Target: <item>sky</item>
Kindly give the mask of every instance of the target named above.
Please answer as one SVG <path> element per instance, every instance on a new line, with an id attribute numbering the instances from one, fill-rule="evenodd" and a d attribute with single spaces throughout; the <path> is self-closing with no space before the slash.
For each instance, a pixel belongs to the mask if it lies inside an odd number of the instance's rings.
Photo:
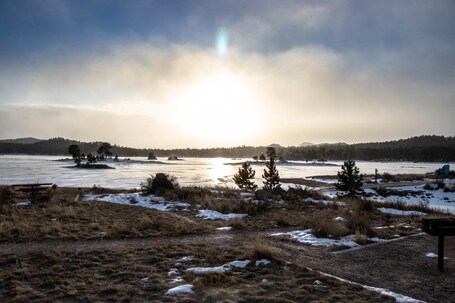
<path id="1" fill-rule="evenodd" d="M 158 148 L 207 147 L 280 144 L 284 146 L 295 146 L 303 142 L 324 143 L 345 142 L 349 143 L 385 141 L 427 134 L 455 136 L 455 2 L 450 0 L 321 1 L 287 0 L 225 1 L 211 0 L 191 1 L 39 0 L 0 0 L 0 138 L 35 137 L 39 138 L 62 137 L 84 141 L 105 141 L 124 146 Z"/>

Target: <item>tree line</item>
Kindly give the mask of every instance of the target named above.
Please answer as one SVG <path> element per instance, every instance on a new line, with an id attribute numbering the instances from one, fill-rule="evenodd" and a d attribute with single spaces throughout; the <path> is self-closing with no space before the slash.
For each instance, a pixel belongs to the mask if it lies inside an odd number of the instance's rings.
<path id="1" fill-rule="evenodd" d="M 347 160 L 345 159 L 388 161 L 409 161 L 442 162 L 455 161 L 455 137 L 433 136 L 421 136 L 394 141 L 352 144 L 324 144 L 301 147 L 293 146 L 287 147 L 275 146 L 277 157 L 287 160 L 304 160 L 308 161 L 319 160 Z M 146 157 L 151 153 L 158 157 L 167 157 L 171 155 L 179 157 L 204 157 L 249 158 L 257 157 L 266 152 L 268 146 L 245 146 L 212 148 L 192 149 L 188 148 L 182 149 L 158 149 L 154 148 L 142 149 L 119 146 L 114 144 L 111 149 L 112 154 L 122 157 Z M 102 142 L 83 142 L 61 138 L 53 138 L 31 144 L 7 143 L 0 143 L 0 154 L 60 155 L 67 155 L 69 145 L 75 144 L 79 145 L 81 152 L 85 154 L 95 153 Z"/>

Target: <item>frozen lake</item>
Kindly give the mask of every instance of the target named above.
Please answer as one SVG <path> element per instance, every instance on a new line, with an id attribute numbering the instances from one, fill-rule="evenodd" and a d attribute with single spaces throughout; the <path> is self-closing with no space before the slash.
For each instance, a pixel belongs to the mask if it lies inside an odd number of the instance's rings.
<path id="1" fill-rule="evenodd" d="M 109 162 L 108 164 L 116 169 L 77 169 L 68 167 L 74 165 L 73 160 L 59 161 L 63 156 L 0 155 L 0 184 L 35 183 L 54 183 L 60 186 L 83 187 L 99 186 L 111 188 L 138 188 L 141 182 L 145 180 L 149 175 L 161 172 L 170 174 L 178 177 L 178 182 L 182 185 L 190 185 L 207 186 L 220 185 L 235 186 L 231 178 L 237 171 L 240 165 L 226 165 L 230 163 L 240 163 L 249 159 L 207 158 L 187 158 L 182 161 L 168 161 L 166 157 L 157 159 L 163 164 L 154 163 L 138 157 L 132 157 L 130 161 Z M 446 163 L 381 162 L 356 161 L 362 174 L 374 174 L 375 168 L 381 173 L 388 172 L 393 174 L 400 173 L 421 173 L 432 172 Z M 278 164 L 278 170 L 281 178 L 298 178 L 319 175 L 335 175 L 340 169 L 342 161 L 329 161 L 337 166 L 306 166 L 304 161 L 296 161 L 291 164 Z M 253 163 L 253 167 L 256 171 L 256 183 L 261 187 L 264 165 L 257 165 Z M 450 163 L 452 169 L 455 164 Z"/>

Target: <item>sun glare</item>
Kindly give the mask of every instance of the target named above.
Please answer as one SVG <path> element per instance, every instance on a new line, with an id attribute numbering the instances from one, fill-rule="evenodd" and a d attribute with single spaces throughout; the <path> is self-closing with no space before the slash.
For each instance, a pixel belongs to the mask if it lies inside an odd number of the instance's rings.
<path id="1" fill-rule="evenodd" d="M 237 76 L 227 71 L 219 71 L 196 80 L 184 88 L 178 95 L 175 103 L 178 122 L 185 131 L 193 137 L 214 143 L 221 144 L 235 144 L 256 134 L 258 129 L 257 124 L 257 114 L 256 99 L 253 92 L 248 88 L 241 76 Z"/>

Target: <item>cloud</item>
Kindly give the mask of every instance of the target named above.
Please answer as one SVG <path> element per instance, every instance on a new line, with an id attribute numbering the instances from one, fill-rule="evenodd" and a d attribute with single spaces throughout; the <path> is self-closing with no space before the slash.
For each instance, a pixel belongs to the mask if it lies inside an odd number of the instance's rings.
<path id="1" fill-rule="evenodd" d="M 149 144 L 177 147 L 223 145 L 222 141 L 201 139 L 187 132 L 191 118 L 182 123 L 180 111 L 184 102 L 195 102 L 183 93 L 192 85 L 211 78 L 219 71 L 226 71 L 238 78 L 256 100 L 250 114 L 256 116 L 258 130 L 250 139 L 234 140 L 225 143 L 231 145 L 280 143 L 288 145 L 297 144 L 301 141 L 356 141 L 375 140 L 429 133 L 449 134 L 455 125 L 452 119 L 455 109 L 450 106 L 455 89 L 449 85 L 424 82 L 409 75 L 405 77 L 392 73 L 382 73 L 374 66 L 353 70 L 347 66 L 352 59 L 324 48 L 312 47 L 298 48 L 272 55 L 257 54 L 246 54 L 233 50 L 227 58 L 219 59 L 211 49 L 203 49 L 193 46 L 171 46 L 159 48 L 144 44 L 125 47 L 119 47 L 110 53 L 66 62 L 51 62 L 23 76 L 35 81 L 17 81 L 17 77 L 2 89 L 11 93 L 10 99 L 22 101 L 9 103 L 23 106 L 18 110 L 2 110 L 3 136 L 11 137 L 14 131 L 22 128 L 21 136 L 29 135 L 46 136 L 66 136 L 88 140 L 103 139 L 127 145 L 142 146 Z M 242 105 L 238 109 L 238 117 L 242 117 Z M 213 109 L 205 115 L 215 114 Z M 78 107 L 98 110 L 82 110 Z M 233 124 L 239 118 L 232 117 Z M 205 114 L 196 117 L 202 120 Z"/>
<path id="2" fill-rule="evenodd" d="M 143 16 L 147 10 L 154 8 L 147 1 L 127 9 L 121 19 L 121 27 L 135 18 L 134 26 L 115 38 L 86 44 L 90 50 L 65 52 L 59 55 L 38 53 L 31 61 L 7 64 L 0 69 L 0 108 L 2 116 L 2 136 L 7 137 L 32 135 L 67 136 L 88 140 L 109 140 L 127 145 L 157 144 L 164 147 L 210 146 L 278 143 L 292 145 L 305 141 L 319 142 L 384 140 L 428 133 L 452 135 L 455 128 L 453 100 L 455 74 L 452 3 L 445 1 L 429 4 L 424 1 L 396 1 L 365 4 L 357 1 L 284 1 L 278 7 L 274 1 L 248 2 L 225 2 L 221 7 L 212 4 L 184 7 L 176 11 L 163 4 L 168 20 L 162 29 L 151 26 Z M 219 58 L 210 44 L 219 26 L 225 28 L 230 39 L 227 57 Z M 216 122 L 229 124 L 231 118 L 233 124 L 244 118 L 245 128 L 251 129 L 248 137 L 235 136 L 227 128 L 215 127 Z M 72 24 L 77 22 L 81 13 L 66 2 L 59 10 Z M 198 136 L 194 130 L 212 130 L 212 136 Z M 47 114 L 51 117 L 47 124 L 60 126 L 52 128 L 40 122 Z M 137 27 L 154 28 L 155 32 L 138 32 Z M 79 120 L 88 122 L 73 126 L 73 115 Z M 87 23 L 97 25 L 96 21 L 90 19 L 91 14 L 86 13 Z M 103 128 L 96 121 L 113 121 Z M 229 79 L 222 85 L 212 79 Z M 111 12 L 118 13 L 122 10 L 118 7 Z M 207 92 L 199 88 L 207 84 Z M 91 26 L 86 26 L 76 38 Z M 212 101 L 200 100 L 209 96 Z"/>

